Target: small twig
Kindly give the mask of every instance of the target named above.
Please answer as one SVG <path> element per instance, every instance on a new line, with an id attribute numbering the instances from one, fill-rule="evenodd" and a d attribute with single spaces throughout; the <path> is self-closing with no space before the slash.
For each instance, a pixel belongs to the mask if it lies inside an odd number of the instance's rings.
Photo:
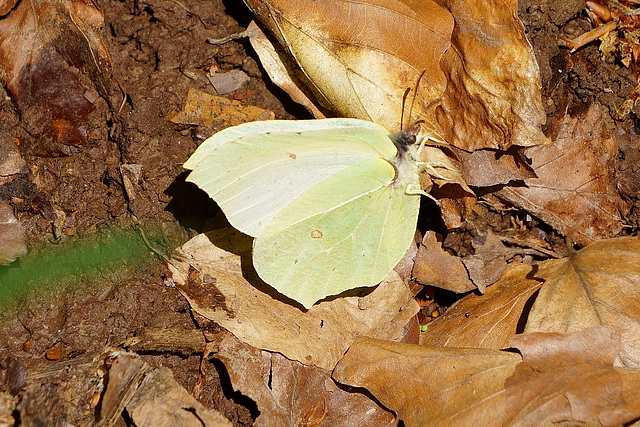
<path id="1" fill-rule="evenodd" d="M 163 259 L 163 260 L 177 268 L 179 267 L 174 263 L 174 261 L 173 260 L 169 258 L 158 250 L 151 244 L 146 235 L 146 234 L 142 228 L 139 224 L 136 224 L 135 227 L 136 228 L 147 247 L 154 253 Z"/>
<path id="2" fill-rule="evenodd" d="M 508 236 L 499 235 L 500 240 L 509 244 L 522 247 L 527 247 L 534 251 L 547 256 L 558 259 L 563 257 L 563 256 L 550 249 L 547 249 L 541 246 L 531 242 L 525 241 Z M 526 251 L 521 251 L 530 255 L 534 255 Z"/>
<path id="3" fill-rule="evenodd" d="M 614 20 L 605 24 L 599 26 L 573 39 L 560 39 L 559 44 L 566 47 L 570 48 L 572 53 L 581 47 L 605 35 L 616 28 L 617 24 Z"/>
<path id="4" fill-rule="evenodd" d="M 235 33 L 219 39 L 210 38 L 206 40 L 208 43 L 216 45 L 221 45 L 234 40 L 247 37 L 246 31 L 244 31 L 239 33 Z"/>

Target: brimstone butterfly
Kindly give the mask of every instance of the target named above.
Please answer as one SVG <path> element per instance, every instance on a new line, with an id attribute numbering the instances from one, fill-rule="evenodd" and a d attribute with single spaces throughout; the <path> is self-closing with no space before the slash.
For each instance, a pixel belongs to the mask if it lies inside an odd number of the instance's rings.
<path id="1" fill-rule="evenodd" d="M 390 134 L 383 126 L 357 119 L 324 119 L 319 120 L 251 122 L 222 130 L 206 140 L 183 166 L 192 171 L 186 180 L 196 184 L 217 202 L 231 224 L 238 230 L 255 238 L 253 246 L 253 264 L 259 276 L 278 291 L 308 308 L 321 299 L 353 288 L 376 285 L 383 280 L 405 254 L 414 237 L 420 203 L 418 154 L 414 143 L 416 138 L 404 132 Z"/>

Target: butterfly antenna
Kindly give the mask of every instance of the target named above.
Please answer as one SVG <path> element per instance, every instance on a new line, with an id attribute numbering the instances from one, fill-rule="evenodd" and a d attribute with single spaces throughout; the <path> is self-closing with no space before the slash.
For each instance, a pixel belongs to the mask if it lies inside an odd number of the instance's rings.
<path id="1" fill-rule="evenodd" d="M 410 91 L 410 88 L 407 88 L 404 93 L 402 99 L 401 118 L 400 129 L 404 129 L 404 117 L 405 105 L 407 97 Z"/>
<path id="2" fill-rule="evenodd" d="M 428 110 L 435 105 L 441 102 L 444 99 L 441 97 L 431 101 L 420 113 L 417 117 L 416 121 L 412 124 L 414 125 L 424 121 L 419 119 L 419 118 L 426 113 L 427 109 Z"/>
<path id="3" fill-rule="evenodd" d="M 417 93 L 420 82 L 422 78 L 426 72 L 426 69 L 423 69 L 420 73 L 416 81 L 416 82 L 414 90 L 414 94 L 409 110 L 409 120 L 411 120 L 413 109 L 414 104 L 417 97 Z M 404 111 L 404 99 L 403 101 L 403 113 Z M 406 92 L 405 90 L 405 97 L 407 94 L 408 88 Z M 416 118 L 416 122 L 417 124 L 417 120 Z M 419 115 L 418 118 L 420 117 Z"/>

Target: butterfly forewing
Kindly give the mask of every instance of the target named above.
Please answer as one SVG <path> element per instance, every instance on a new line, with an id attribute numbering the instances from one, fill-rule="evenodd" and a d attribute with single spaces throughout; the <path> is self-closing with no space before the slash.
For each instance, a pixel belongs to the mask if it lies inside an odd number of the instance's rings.
<path id="1" fill-rule="evenodd" d="M 198 162 L 187 180 L 196 184 L 218 203 L 232 225 L 240 231 L 255 237 L 278 212 L 301 194 L 319 182 L 353 164 L 368 158 L 394 157 L 396 150 L 390 143 L 385 131 L 347 127 L 320 131 L 288 132 L 277 132 L 246 136 L 218 145 Z"/>

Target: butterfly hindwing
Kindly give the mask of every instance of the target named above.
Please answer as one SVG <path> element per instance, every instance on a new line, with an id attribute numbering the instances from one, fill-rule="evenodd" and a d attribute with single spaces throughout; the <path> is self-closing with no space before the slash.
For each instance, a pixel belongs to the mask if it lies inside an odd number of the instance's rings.
<path id="1" fill-rule="evenodd" d="M 413 239 L 419 206 L 420 196 L 405 194 L 405 188 L 391 186 L 396 172 L 388 161 L 377 157 L 359 162 L 324 180 L 301 195 L 280 211 L 266 227 L 254 242 L 253 264 L 261 278 L 282 293 L 298 301 L 308 308 L 320 299 L 357 287 L 374 285 L 380 282 L 401 259 Z"/>

